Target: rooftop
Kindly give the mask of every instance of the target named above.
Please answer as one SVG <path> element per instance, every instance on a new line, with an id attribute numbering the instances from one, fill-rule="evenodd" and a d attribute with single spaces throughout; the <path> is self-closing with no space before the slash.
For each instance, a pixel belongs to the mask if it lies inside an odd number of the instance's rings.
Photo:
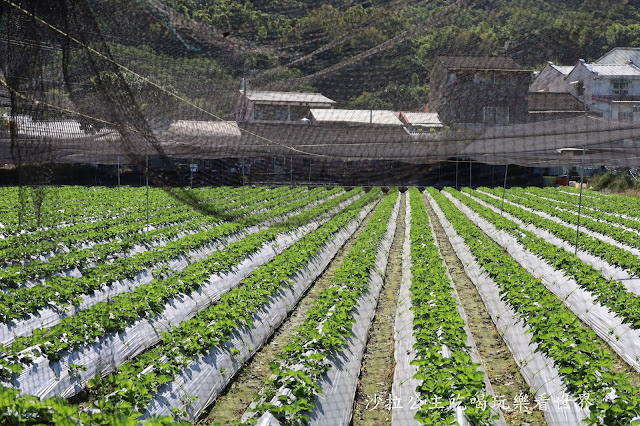
<path id="1" fill-rule="evenodd" d="M 564 66 L 556 65 L 552 62 L 549 62 L 549 65 L 556 70 L 564 75 L 567 75 L 573 70 L 574 66 Z"/>
<path id="2" fill-rule="evenodd" d="M 322 104 L 335 104 L 336 102 L 319 93 L 286 92 L 266 91 L 257 91 L 249 90 L 246 93 L 247 97 L 250 101 L 277 102 L 313 103 Z M 244 90 L 239 92 L 244 95 Z"/>
<path id="3" fill-rule="evenodd" d="M 431 112 L 401 112 L 401 118 L 404 118 L 404 121 L 410 124 L 418 125 L 422 125 L 436 127 L 442 127 L 443 125 L 439 118 L 437 113 Z"/>
<path id="4" fill-rule="evenodd" d="M 385 110 L 358 110 L 336 109 L 310 109 L 311 115 L 316 122 L 323 123 L 338 123 L 390 125 L 397 125 L 401 127 L 402 123 L 393 111 Z"/>
<path id="5" fill-rule="evenodd" d="M 640 77 L 640 68 L 632 64 L 590 64 L 584 63 L 585 67 L 590 71 L 600 76 L 605 77 Z"/>
<path id="6" fill-rule="evenodd" d="M 595 61 L 595 63 L 604 64 L 626 64 L 630 61 L 640 65 L 640 48 L 626 47 L 616 47 Z"/>

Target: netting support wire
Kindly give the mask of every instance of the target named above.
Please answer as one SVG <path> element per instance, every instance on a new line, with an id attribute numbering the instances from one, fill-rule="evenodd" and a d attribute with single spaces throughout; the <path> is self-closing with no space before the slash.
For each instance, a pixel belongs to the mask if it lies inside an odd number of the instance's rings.
<path id="1" fill-rule="evenodd" d="M 456 190 L 459 190 L 458 181 L 458 157 L 456 157 L 456 162 L 455 185 Z"/>
<path id="2" fill-rule="evenodd" d="M 503 186 L 503 191 L 501 207 L 501 217 L 503 214 L 504 202 L 505 198 L 506 188 L 507 179 L 508 167 L 509 163 L 507 158 L 507 161 L 505 165 L 505 170 Z"/>
<path id="3" fill-rule="evenodd" d="M 581 213 L 582 198 L 584 178 L 585 157 L 585 153 L 586 149 L 583 146 L 582 164 L 581 175 L 580 187 L 579 202 L 578 217 L 577 222 L 576 233 L 575 254 L 577 255 L 579 239 L 579 232 Z"/>
<path id="4" fill-rule="evenodd" d="M 149 225 L 149 178 L 148 174 L 149 170 L 149 160 L 147 155 L 145 158 L 145 174 L 146 196 L 146 215 L 147 231 L 148 233 Z"/>

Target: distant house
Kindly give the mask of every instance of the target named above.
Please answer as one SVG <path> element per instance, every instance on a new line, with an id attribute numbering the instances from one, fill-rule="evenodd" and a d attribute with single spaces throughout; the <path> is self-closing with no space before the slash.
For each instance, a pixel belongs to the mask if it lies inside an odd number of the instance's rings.
<path id="1" fill-rule="evenodd" d="M 595 61 L 594 63 L 599 64 L 615 64 L 620 65 L 632 63 L 640 66 L 640 48 L 624 47 L 616 47 Z"/>
<path id="2" fill-rule="evenodd" d="M 441 130 L 444 126 L 437 113 L 433 112 L 401 112 L 399 118 L 404 123 L 407 130 L 411 133 L 429 132 L 434 130 L 436 131 Z"/>
<path id="3" fill-rule="evenodd" d="M 569 83 L 567 77 L 573 70 L 575 66 L 562 66 L 556 65 L 552 62 L 548 62 L 543 69 L 538 74 L 533 81 L 529 89 L 528 100 L 528 108 L 530 121 L 540 121 L 563 118 L 577 115 L 584 114 L 585 110 L 584 104 L 571 92 L 572 87 Z"/>
<path id="4" fill-rule="evenodd" d="M 441 119 L 446 125 L 455 124 L 471 127 L 480 127 L 490 125 L 502 125 L 525 122 L 527 118 L 527 95 L 531 81 L 532 71 L 523 69 L 513 59 L 505 57 L 477 56 L 438 56 L 435 61 L 430 74 L 430 107 L 439 113 Z"/>
<path id="5" fill-rule="evenodd" d="M 548 62 L 547 64 L 534 79 L 529 88 L 530 92 L 568 93 L 570 89 L 566 76 L 573 70 L 574 66 L 560 66 L 556 65 L 552 62 Z"/>
<path id="6" fill-rule="evenodd" d="M 234 116 L 237 122 L 296 122 L 308 116 L 311 108 L 318 109 L 331 108 L 337 103 L 319 93 L 280 92 L 247 90 L 246 92 L 240 89 L 234 108 Z"/>
<path id="7" fill-rule="evenodd" d="M 311 109 L 310 114 L 311 124 L 338 125 L 362 125 L 385 126 L 402 126 L 403 124 L 398 117 L 393 111 L 385 110 L 359 110 L 337 109 Z"/>
<path id="8" fill-rule="evenodd" d="M 597 63 L 587 64 L 582 58 L 567 77 L 570 85 L 570 93 L 585 103 L 590 110 L 601 115 L 605 118 L 626 121 L 640 121 L 640 68 L 633 63 L 623 64 L 609 64 Z"/>

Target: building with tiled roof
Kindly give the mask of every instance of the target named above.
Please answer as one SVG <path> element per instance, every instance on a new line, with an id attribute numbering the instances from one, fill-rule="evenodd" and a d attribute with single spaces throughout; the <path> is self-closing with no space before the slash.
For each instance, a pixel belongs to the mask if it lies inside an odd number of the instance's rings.
<path id="1" fill-rule="evenodd" d="M 430 108 L 438 112 L 445 125 L 461 125 L 467 127 L 481 127 L 525 122 L 527 118 L 527 95 L 531 81 L 532 71 L 524 69 L 511 58 L 494 56 L 438 56 L 435 61 L 430 73 Z"/>

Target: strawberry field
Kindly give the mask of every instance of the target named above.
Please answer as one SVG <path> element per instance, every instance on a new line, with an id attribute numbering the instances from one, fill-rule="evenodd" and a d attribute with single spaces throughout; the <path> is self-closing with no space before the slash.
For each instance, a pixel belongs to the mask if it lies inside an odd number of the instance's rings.
<path id="1" fill-rule="evenodd" d="M 9 187 L 0 190 L 0 424 L 103 425 L 117 424 L 406 425 L 484 424 L 617 425 L 640 424 L 640 199 L 559 188 L 408 189 L 318 188 L 221 187 L 191 189 L 189 205 L 158 189 L 132 188 L 56 187 L 56 205 L 35 201 L 36 194 Z"/>

